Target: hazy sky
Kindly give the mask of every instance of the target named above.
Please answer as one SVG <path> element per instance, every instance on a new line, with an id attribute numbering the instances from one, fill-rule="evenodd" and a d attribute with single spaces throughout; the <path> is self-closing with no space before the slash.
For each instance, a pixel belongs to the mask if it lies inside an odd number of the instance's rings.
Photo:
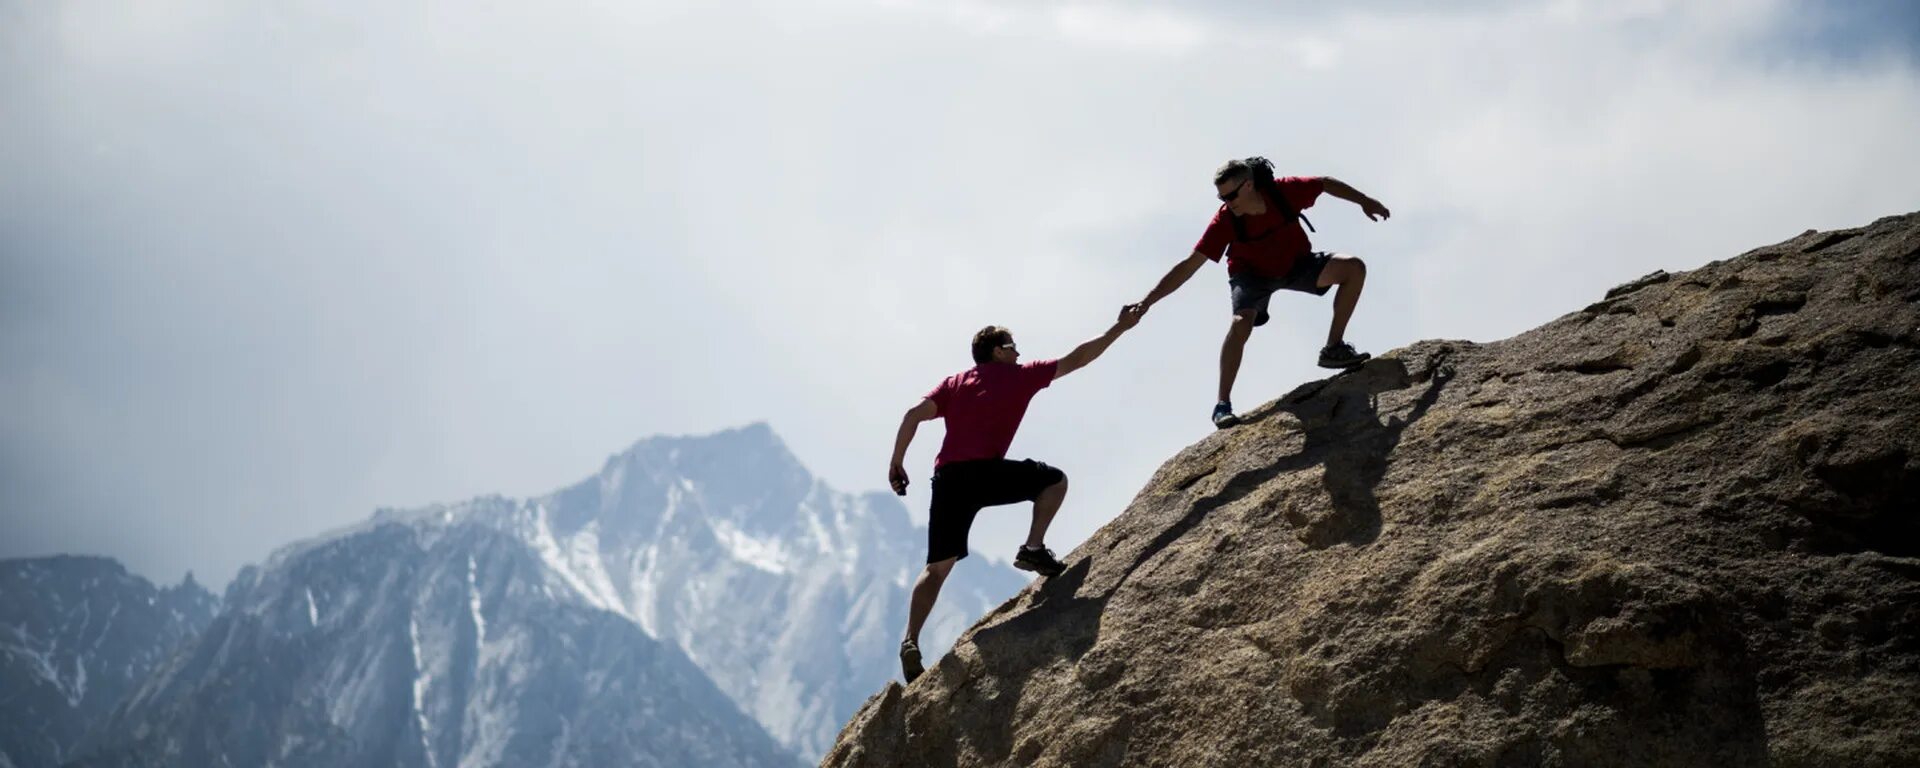
<path id="1" fill-rule="evenodd" d="M 640 437 L 770 422 L 807 465 L 842 490 L 879 489 L 898 416 L 943 376 L 967 366 L 970 333 L 989 322 L 1012 326 L 1028 358 L 1056 356 L 1096 333 L 1190 249 L 1214 208 L 1209 174 L 1225 158 L 1264 153 L 1289 174 L 1336 175 L 1385 202 L 1395 217 L 1379 224 L 1331 197 L 1312 210 L 1316 246 L 1366 257 L 1371 279 L 1348 338 L 1376 355 L 1422 338 L 1501 339 L 1597 300 L 1607 287 L 1657 269 L 1686 269 L 1812 229 L 1855 226 L 1920 207 L 1920 16 L 1911 2 L 1475 2 L 1436 12 L 1417 2 L 1080 3 L 919 0 L 736 3 L 0 0 L 0 556 L 97 552 L 169 582 L 189 568 L 216 586 L 276 546 L 366 517 L 376 507 L 543 493 L 583 477 Z M 1224 269 L 1210 265 L 1097 363 L 1038 397 L 1013 450 L 1068 469 L 1075 488 L 1051 538 L 1063 553 L 1119 512 L 1161 461 L 1208 432 L 1218 346 L 1228 315 Z M 1235 401 L 1250 408 L 1313 377 L 1330 301 L 1285 295 L 1250 345 Z M 1004 559 L 1026 529 L 1023 508 L 985 513 L 973 544 Z M 924 429 L 910 457 L 911 506 L 922 521 L 939 424 Z"/>

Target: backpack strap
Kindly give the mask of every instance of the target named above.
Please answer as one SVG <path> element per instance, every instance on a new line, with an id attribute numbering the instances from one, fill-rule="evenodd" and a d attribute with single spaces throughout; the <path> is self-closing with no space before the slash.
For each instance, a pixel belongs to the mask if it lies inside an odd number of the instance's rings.
<path id="1" fill-rule="evenodd" d="M 1309 232 L 1317 233 L 1310 221 L 1301 211 L 1294 209 L 1279 188 L 1277 179 L 1269 175 L 1269 182 L 1266 186 L 1274 191 L 1269 198 L 1269 204 L 1277 206 L 1281 212 L 1291 219 L 1296 219 L 1306 226 Z M 1252 242 L 1246 232 L 1240 216 L 1232 213 L 1230 205 L 1223 205 L 1223 209 L 1229 217 L 1237 242 Z M 1251 168 L 1249 173 L 1261 173 L 1260 168 Z M 1255 183 L 1256 192 L 1261 192 L 1262 185 Z"/>

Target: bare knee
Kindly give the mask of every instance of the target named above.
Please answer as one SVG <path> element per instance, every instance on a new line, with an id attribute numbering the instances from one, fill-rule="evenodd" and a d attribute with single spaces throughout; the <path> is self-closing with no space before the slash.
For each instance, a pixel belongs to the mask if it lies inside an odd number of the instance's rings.
<path id="1" fill-rule="evenodd" d="M 1063 472 L 1059 480 L 1045 488 L 1043 492 L 1064 495 L 1068 489 L 1069 485 L 1069 479 Z"/>
<path id="2" fill-rule="evenodd" d="M 934 583 L 940 583 L 944 581 L 957 561 L 957 557 L 926 564 L 923 570 L 922 580 Z"/>
<path id="3" fill-rule="evenodd" d="M 1228 338 L 1235 338 L 1244 339 L 1250 336 L 1255 326 L 1256 312 L 1251 312 L 1235 314 L 1232 318 L 1228 333 Z"/>
<path id="4" fill-rule="evenodd" d="M 1346 255 L 1336 255 L 1331 260 L 1317 283 L 1320 287 L 1329 287 L 1335 285 L 1359 284 L 1364 282 L 1367 272 L 1365 262 L 1357 257 Z"/>

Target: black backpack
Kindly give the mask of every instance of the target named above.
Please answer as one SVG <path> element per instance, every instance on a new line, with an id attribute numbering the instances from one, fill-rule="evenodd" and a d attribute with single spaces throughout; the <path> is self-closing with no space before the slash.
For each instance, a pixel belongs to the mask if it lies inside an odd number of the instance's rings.
<path id="1" fill-rule="evenodd" d="M 1250 177 L 1256 190 L 1266 196 L 1270 203 L 1277 206 L 1283 214 L 1299 220 L 1311 232 L 1317 233 L 1310 221 L 1302 212 L 1294 209 L 1279 190 L 1271 161 L 1263 157 L 1255 156 L 1244 160 L 1249 167 Z M 1248 237 L 1240 216 L 1231 213 L 1229 208 L 1228 215 L 1235 234 L 1235 242 L 1251 242 L 1257 239 Z M 1258 239 L 1264 239 L 1270 232 Z"/>

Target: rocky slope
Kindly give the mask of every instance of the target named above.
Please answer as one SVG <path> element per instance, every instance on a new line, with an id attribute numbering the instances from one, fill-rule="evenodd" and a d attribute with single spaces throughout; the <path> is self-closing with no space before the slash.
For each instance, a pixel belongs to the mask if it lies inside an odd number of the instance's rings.
<path id="1" fill-rule="evenodd" d="M 211 622 L 218 605 L 217 598 L 189 577 L 175 587 L 159 587 L 127 571 L 118 561 L 97 557 L 54 556 L 0 561 L 0 766 L 53 766 L 70 757 L 90 726 L 105 718 L 122 698 L 140 685 L 177 648 L 193 638 Z"/>
<path id="2" fill-rule="evenodd" d="M 965 633 L 950 654 L 909 689 L 889 684 L 856 714 L 823 764 L 831 766 L 1660 765 L 1920 766 L 1920 474 L 1920 213 L 1852 230 L 1811 233 L 1683 274 L 1658 273 L 1613 290 L 1601 302 L 1503 342 L 1421 341 L 1343 375 L 1306 385 L 1253 412 L 1249 424 L 1213 435 L 1169 460 L 1118 518 L 1075 551 L 1063 576 L 1024 591 Z"/>

